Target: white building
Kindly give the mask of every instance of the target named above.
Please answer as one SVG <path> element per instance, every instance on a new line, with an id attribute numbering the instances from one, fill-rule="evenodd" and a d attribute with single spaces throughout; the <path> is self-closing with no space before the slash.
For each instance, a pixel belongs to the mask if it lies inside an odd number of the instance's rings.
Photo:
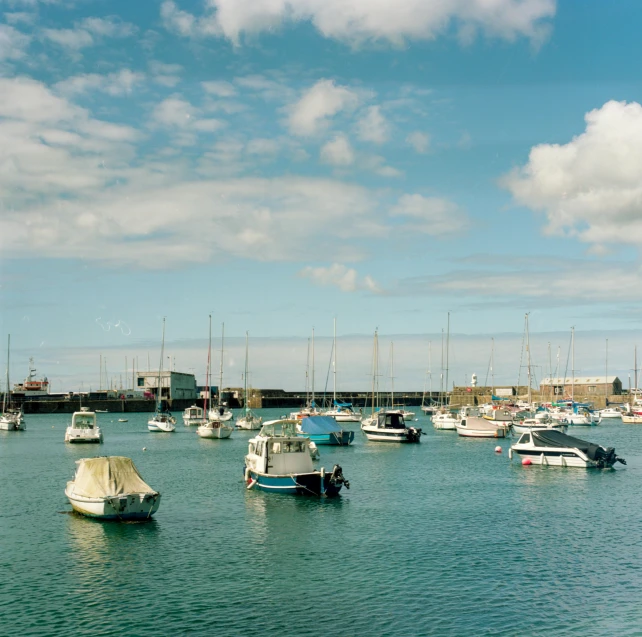
<path id="1" fill-rule="evenodd" d="M 163 371 L 161 374 L 161 397 L 165 399 L 180 399 L 195 400 L 197 397 L 197 388 L 195 376 L 190 374 L 172 371 Z M 152 395 L 156 398 L 158 397 L 158 386 L 159 376 L 158 371 L 150 371 L 146 372 L 138 372 L 136 380 L 136 389 Z"/>

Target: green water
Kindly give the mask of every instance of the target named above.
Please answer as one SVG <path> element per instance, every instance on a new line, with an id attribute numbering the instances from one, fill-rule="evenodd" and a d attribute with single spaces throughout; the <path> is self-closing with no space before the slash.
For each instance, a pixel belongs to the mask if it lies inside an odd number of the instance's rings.
<path id="1" fill-rule="evenodd" d="M 454 432 L 435 431 L 426 417 L 415 423 L 427 432 L 418 446 L 367 442 L 359 431 L 351 448 L 321 448 L 323 465 L 341 464 L 352 488 L 337 499 L 312 499 L 247 491 L 242 480 L 243 458 L 251 432 L 235 432 L 230 440 L 202 440 L 180 423 L 175 434 L 151 434 L 146 431 L 147 414 L 128 414 L 129 423 L 115 423 L 120 414 L 98 414 L 106 442 L 101 447 L 65 445 L 63 438 L 69 415 L 27 416 L 27 432 L 0 432 L 0 635 L 294 635 L 308 636 L 388 635 L 642 635 L 642 514 L 640 504 L 642 469 L 642 428 L 617 422 L 573 430 L 573 434 L 615 447 L 629 464 L 613 471 L 525 467 L 503 455 L 493 453 L 497 440 L 460 439 Z M 131 456 L 146 481 L 163 495 L 155 520 L 145 524 L 103 523 L 71 515 L 63 490 L 75 471 L 74 459 L 98 454 Z M 264 410 L 263 416 L 280 416 L 280 410 Z"/>

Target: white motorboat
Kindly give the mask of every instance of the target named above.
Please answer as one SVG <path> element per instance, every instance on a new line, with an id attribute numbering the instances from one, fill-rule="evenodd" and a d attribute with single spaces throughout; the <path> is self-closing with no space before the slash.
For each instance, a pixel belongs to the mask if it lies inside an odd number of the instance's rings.
<path id="1" fill-rule="evenodd" d="M 621 419 L 624 424 L 642 424 L 642 413 L 629 412 L 622 414 Z"/>
<path id="2" fill-rule="evenodd" d="M 564 434 L 567 430 L 568 426 L 565 424 L 553 421 L 550 419 L 547 421 L 542 419 L 532 418 L 526 418 L 521 420 L 517 420 L 512 423 L 512 429 L 515 433 L 520 434 L 526 433 L 536 429 L 551 429 L 563 432 Z"/>
<path id="3" fill-rule="evenodd" d="M 617 461 L 626 464 L 625 460 L 617 457 L 613 448 L 607 448 L 570 436 L 558 431 L 549 429 L 545 430 L 540 429 L 522 434 L 519 440 L 509 449 L 509 458 L 514 452 L 524 459 L 528 458 L 534 464 L 553 466 L 588 468 L 611 468 Z"/>
<path id="4" fill-rule="evenodd" d="M 103 435 L 101 429 L 97 425 L 97 417 L 95 413 L 90 411 L 88 407 L 81 407 L 80 412 L 73 412 L 71 425 L 66 429 L 65 436 L 65 442 L 72 443 L 97 443 L 99 444 L 103 442 Z"/>
<path id="5" fill-rule="evenodd" d="M 208 419 L 208 421 L 197 428 L 197 435 L 202 438 L 211 438 L 222 439 L 229 438 L 234 430 L 234 426 L 219 420 Z"/>
<path id="6" fill-rule="evenodd" d="M 376 413 L 376 421 L 367 424 L 362 423 L 361 428 L 368 440 L 384 442 L 418 443 L 423 431 L 419 428 L 407 426 L 403 418 L 399 413 L 382 410 Z"/>
<path id="7" fill-rule="evenodd" d="M 147 520 L 158 510 L 161 496 L 144 481 L 130 458 L 118 456 L 81 459 L 77 461 L 77 469 L 73 480 L 68 482 L 65 493 L 75 511 L 86 516 L 108 520 Z"/>
<path id="8" fill-rule="evenodd" d="M 185 426 L 194 426 L 200 425 L 206 422 L 206 417 L 205 417 L 203 408 L 196 405 L 192 405 L 184 410 L 182 418 Z"/>
<path id="9" fill-rule="evenodd" d="M 513 419 L 513 413 L 510 409 L 495 405 L 491 405 L 486 411 L 483 415 L 483 418 L 490 421 L 497 422 L 511 423 Z"/>
<path id="10" fill-rule="evenodd" d="M 162 337 L 161 352 L 158 376 L 157 396 L 156 403 L 156 409 L 152 417 L 148 422 L 148 430 L 151 432 L 174 432 L 175 428 L 176 420 L 168 410 L 164 407 L 162 395 L 162 371 L 164 355 L 165 317 L 163 318 Z"/>
<path id="11" fill-rule="evenodd" d="M 324 496 L 337 496 L 343 485 L 349 488 L 349 482 L 343 477 L 342 468 L 335 464 L 331 472 L 324 469 L 314 470 L 310 440 L 297 436 L 295 420 L 284 419 L 266 422 L 258 434 L 249 440 L 248 453 L 245 457 L 244 476 L 248 489 L 257 489 L 275 493 Z"/>
<path id="12" fill-rule="evenodd" d="M 438 407 L 437 406 L 429 405 L 423 405 L 421 408 L 422 412 L 427 416 L 431 416 L 437 412 L 438 411 Z"/>
<path id="13" fill-rule="evenodd" d="M 0 430 L 9 431 L 25 430 L 26 427 L 22 410 L 12 407 L 11 403 L 12 399 L 12 393 L 10 387 L 9 375 L 10 363 L 10 335 L 8 335 L 6 378 L 5 392 L 3 393 L 2 412 L 0 415 Z"/>
<path id="14" fill-rule="evenodd" d="M 459 421 L 459 417 L 453 414 L 448 410 L 441 410 L 431 417 L 432 424 L 435 429 L 448 430 L 456 430 L 456 426 Z"/>
<path id="15" fill-rule="evenodd" d="M 609 407 L 599 411 L 599 416 L 602 420 L 607 419 L 622 419 L 622 411 L 616 408 Z"/>
<path id="16" fill-rule="evenodd" d="M 459 436 L 465 437 L 486 438 L 502 438 L 506 436 L 506 428 L 503 422 L 493 422 L 487 419 L 474 416 L 469 416 L 457 422 L 456 427 Z"/>
<path id="17" fill-rule="evenodd" d="M 559 420 L 559 422 L 572 426 L 593 426 L 598 425 L 601 421 L 600 416 L 593 414 L 587 410 L 578 410 L 575 412 L 567 412 L 564 417 Z"/>

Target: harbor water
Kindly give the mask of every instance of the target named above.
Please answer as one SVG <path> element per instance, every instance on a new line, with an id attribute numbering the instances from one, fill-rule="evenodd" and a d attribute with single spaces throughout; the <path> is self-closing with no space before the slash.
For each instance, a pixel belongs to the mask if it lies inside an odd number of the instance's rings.
<path id="1" fill-rule="evenodd" d="M 0 635 L 181 635 L 270 636 L 557 635 L 642 635 L 642 427 L 614 421 L 572 430 L 573 435 L 614 447 L 629 465 L 606 471 L 521 466 L 518 459 L 508 460 L 509 440 L 460 439 L 455 432 L 434 430 L 426 417 L 414 423 L 426 432 L 419 445 L 368 442 L 354 423 L 355 443 L 347 448 L 320 447 L 322 466 L 341 465 L 352 486 L 335 499 L 282 496 L 245 489 L 242 461 L 252 432 L 236 431 L 230 440 L 203 440 L 179 421 L 174 434 L 151 434 L 145 428 L 149 414 L 127 414 L 128 423 L 116 422 L 121 414 L 97 414 L 106 441 L 102 446 L 69 445 L 62 442 L 69 415 L 27 416 L 27 432 L 0 432 Z M 63 492 L 79 458 L 96 455 L 126 455 L 133 459 L 146 482 L 163 494 L 156 519 L 148 523 L 104 523 L 73 515 Z M 279 410 L 262 410 L 263 419 L 280 416 Z"/>

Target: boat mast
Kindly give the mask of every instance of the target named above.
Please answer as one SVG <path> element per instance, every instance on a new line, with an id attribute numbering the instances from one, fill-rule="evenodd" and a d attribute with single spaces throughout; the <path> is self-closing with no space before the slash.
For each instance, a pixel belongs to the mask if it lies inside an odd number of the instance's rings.
<path id="1" fill-rule="evenodd" d="M 608 349 L 608 337 L 606 340 L 605 369 L 605 407 L 609 406 L 608 405 Z"/>
<path id="2" fill-rule="evenodd" d="M 222 403 L 223 374 L 223 367 L 224 345 L 224 323 L 222 323 L 221 351 L 220 368 L 219 384 L 218 395 L 218 407 L 221 407 Z"/>
<path id="3" fill-rule="evenodd" d="M 494 391 L 494 337 L 492 337 L 491 342 L 491 381 L 492 385 L 491 398 L 491 403 L 495 392 Z"/>
<path id="4" fill-rule="evenodd" d="M 531 358 L 529 338 L 529 313 L 525 313 L 525 318 L 526 339 L 527 361 L 527 366 L 528 388 L 528 397 L 529 409 L 531 406 L 532 399 L 531 378 Z"/>
<path id="5" fill-rule="evenodd" d="M 394 381 L 393 368 L 394 364 L 393 359 L 393 341 L 390 344 L 390 368 L 391 390 L 391 409 L 394 409 Z"/>
<path id="6" fill-rule="evenodd" d="M 431 359 L 431 341 L 429 341 L 429 382 L 430 400 L 430 404 L 432 404 L 432 377 L 431 364 L 432 366 Z"/>
<path id="7" fill-rule="evenodd" d="M 637 357 L 637 344 L 634 349 L 634 387 L 636 395 L 637 397 L 638 381 Z"/>
<path id="8" fill-rule="evenodd" d="M 441 334 L 441 361 L 440 366 L 441 364 L 440 373 L 440 390 L 439 407 L 443 406 L 445 402 L 443 393 L 444 381 L 444 331 L 442 327 Z"/>
<path id="9" fill-rule="evenodd" d="M 311 386 L 311 406 L 315 406 L 315 375 L 314 342 L 314 326 L 312 329 L 312 363 Z"/>
<path id="10" fill-rule="evenodd" d="M 310 340 L 308 337 L 307 342 L 307 356 L 306 361 L 305 384 L 305 405 L 308 406 L 309 404 L 309 386 L 310 382 L 309 379 L 310 373 L 309 375 L 310 361 Z"/>
<path id="11" fill-rule="evenodd" d="M 6 384 L 5 391 L 3 397 L 3 406 L 2 410 L 4 414 L 6 411 L 8 399 L 10 383 L 9 377 L 10 355 L 10 333 L 8 336 L 7 356 L 6 379 Z"/>
<path id="12" fill-rule="evenodd" d="M 333 382 L 333 403 L 336 408 L 336 316 L 333 323 Z"/>
<path id="13" fill-rule="evenodd" d="M 550 398 L 550 402 L 554 401 L 553 400 L 553 388 L 552 371 L 551 348 L 551 344 L 552 343 L 548 342 L 548 352 L 549 372 L 549 376 Z"/>
<path id="14" fill-rule="evenodd" d="M 447 325 L 446 353 L 445 381 L 445 395 L 446 403 L 449 403 L 448 398 L 449 381 L 448 377 L 449 373 L 449 338 L 450 316 L 450 312 L 448 312 Z"/>
<path id="15" fill-rule="evenodd" d="M 246 346 L 245 361 L 244 384 L 244 394 L 245 412 L 247 416 L 249 409 L 247 395 L 247 386 L 248 364 L 248 345 L 249 333 L 250 332 L 246 331 Z M 307 392 L 307 386 L 306 389 Z"/>
<path id="16" fill-rule="evenodd" d="M 204 416 L 208 417 L 209 404 L 211 399 L 211 377 L 210 373 L 211 367 L 211 320 L 212 318 L 210 313 L 209 315 L 208 347 L 208 353 L 206 373 L 206 394 L 204 402 Z"/>
<path id="17" fill-rule="evenodd" d="M 163 317 L 162 332 L 162 342 L 160 360 L 158 378 L 158 390 L 157 411 L 160 412 L 162 405 L 162 388 L 161 384 L 162 380 L 162 373 L 164 353 L 165 324 L 165 317 Z"/>
<path id="18" fill-rule="evenodd" d="M 574 354 L 575 356 L 574 347 L 574 325 L 571 329 L 572 331 L 572 337 L 571 341 L 572 347 L 572 370 L 571 389 L 572 409 L 574 406 L 574 376 L 575 372 L 574 367 Z"/>
<path id="19" fill-rule="evenodd" d="M 377 361 L 378 354 L 377 350 L 378 346 L 378 340 L 377 329 L 375 329 L 373 344 L 373 367 L 372 390 L 372 410 L 371 414 L 374 418 L 375 410 L 375 402 L 376 380 L 378 368 Z"/>

